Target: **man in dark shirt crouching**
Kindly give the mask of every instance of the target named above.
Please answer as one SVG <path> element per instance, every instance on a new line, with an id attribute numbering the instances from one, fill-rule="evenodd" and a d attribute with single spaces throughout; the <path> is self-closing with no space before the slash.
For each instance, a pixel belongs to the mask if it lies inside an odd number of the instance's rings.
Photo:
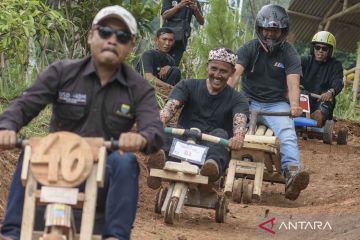
<path id="1" fill-rule="evenodd" d="M 156 85 L 165 88 L 170 88 L 180 81 L 181 75 L 179 68 L 176 65 L 174 59 L 169 53 L 174 43 L 174 35 L 173 31 L 169 28 L 164 27 L 159 29 L 156 33 L 155 45 L 156 47 L 155 49 L 151 49 L 143 53 L 140 60 L 137 64 L 136 69 L 139 72 L 143 74 L 144 78 L 150 81 L 154 81 Z"/>

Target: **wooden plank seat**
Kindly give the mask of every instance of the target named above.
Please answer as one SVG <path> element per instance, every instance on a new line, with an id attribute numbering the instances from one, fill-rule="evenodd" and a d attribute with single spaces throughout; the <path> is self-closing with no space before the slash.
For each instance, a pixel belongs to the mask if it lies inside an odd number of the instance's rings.
<path id="1" fill-rule="evenodd" d="M 193 175 L 195 175 L 199 174 L 199 167 L 195 165 L 184 161 L 185 162 L 178 162 L 170 161 L 166 161 L 165 165 L 163 169 L 166 170 L 176 172 L 181 172 Z"/>
<path id="2" fill-rule="evenodd" d="M 234 181 L 238 178 L 245 178 L 254 180 L 252 191 L 252 197 L 259 199 L 261 196 L 262 182 L 267 181 L 279 183 L 284 183 L 284 180 L 281 174 L 280 155 L 279 149 L 280 143 L 278 139 L 274 136 L 272 130 L 263 125 L 258 125 L 254 135 L 246 134 L 243 148 L 238 151 L 232 151 L 229 166 L 225 183 L 225 194 L 229 196 L 232 194 Z"/>
<path id="3" fill-rule="evenodd" d="M 245 140 L 244 146 L 241 150 L 237 151 L 232 151 L 232 155 L 231 158 L 237 160 L 244 161 L 263 162 L 265 166 L 265 171 L 272 173 L 276 172 L 281 173 L 280 158 L 280 154 L 279 149 L 280 143 L 277 138 L 274 142 L 270 143 L 268 141 L 260 142 L 264 139 L 267 139 L 267 137 L 273 137 L 273 131 L 269 128 L 263 125 L 260 125 L 256 127 L 255 136 L 259 136 L 259 141 L 254 143 L 252 138 L 251 141 L 246 141 L 248 136 L 254 136 L 252 135 L 246 135 Z M 239 174 L 241 172 L 235 171 Z"/>
<path id="4" fill-rule="evenodd" d="M 162 169 L 151 169 L 150 172 L 150 176 L 162 178 L 163 181 L 172 181 L 189 183 L 204 184 L 208 184 L 208 177 L 197 174 L 190 173 L 179 171 L 168 170 Z"/>

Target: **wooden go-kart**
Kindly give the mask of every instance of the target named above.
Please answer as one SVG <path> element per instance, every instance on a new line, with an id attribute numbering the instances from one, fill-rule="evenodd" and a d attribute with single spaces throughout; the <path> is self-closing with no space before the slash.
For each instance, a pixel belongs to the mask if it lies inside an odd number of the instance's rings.
<path id="1" fill-rule="evenodd" d="M 93 235 L 93 231 L 97 193 L 97 188 L 103 186 L 104 181 L 106 154 L 106 149 L 118 149 L 118 144 L 116 141 L 106 142 L 101 138 L 83 138 L 73 133 L 65 132 L 52 133 L 45 137 L 33 137 L 28 140 L 23 140 L 18 146 L 24 146 L 24 160 L 21 175 L 22 182 L 25 187 L 25 195 L 20 240 L 27 240 L 35 239 L 46 240 L 69 240 L 78 239 L 82 240 L 101 239 L 100 235 Z M 37 205 L 46 205 L 45 218 L 45 228 L 43 232 L 38 232 L 34 231 L 35 210 Z M 73 208 L 82 208 L 82 216 L 80 234 L 76 234 L 73 212 Z M 78 186 L 85 182 L 85 192 L 79 192 Z"/>
<path id="2" fill-rule="evenodd" d="M 232 151 L 228 170 L 226 175 L 224 191 L 225 195 L 232 198 L 232 200 L 236 202 L 251 203 L 253 199 L 260 200 L 261 196 L 263 181 L 285 184 L 284 178 L 281 173 L 280 154 L 279 148 L 280 144 L 279 140 L 274 136 L 272 130 L 263 125 L 256 126 L 257 115 L 263 115 L 280 116 L 289 115 L 289 113 L 265 113 L 252 111 L 249 130 L 245 136 L 244 145 L 240 151 Z"/>
<path id="3" fill-rule="evenodd" d="M 300 105 L 303 109 L 305 117 L 298 117 L 294 118 L 294 121 L 296 129 L 297 135 L 305 140 L 312 138 L 316 139 L 323 140 L 323 143 L 328 144 L 332 144 L 335 140 L 338 145 L 347 145 L 348 130 L 346 128 L 342 128 L 337 132 L 334 130 L 335 122 L 334 120 L 326 120 L 324 125 L 321 127 L 317 126 L 317 121 L 310 118 L 310 109 L 309 98 L 321 99 L 320 95 L 312 93 L 308 93 L 306 94 L 301 94 L 300 99 Z"/>
<path id="4" fill-rule="evenodd" d="M 165 132 L 173 135 L 184 136 L 187 140 L 187 142 L 174 138 L 169 155 L 182 161 L 181 162 L 167 161 L 163 169 L 150 169 L 150 176 L 158 177 L 170 183 L 164 188 L 160 188 L 157 194 L 155 204 L 155 213 L 164 215 L 164 222 L 168 224 L 173 224 L 175 219 L 182 213 L 183 206 L 189 206 L 210 209 L 215 209 L 215 220 L 220 223 L 224 222 L 227 213 L 228 201 L 221 188 L 220 184 L 208 184 L 208 177 L 200 175 L 199 167 L 204 163 L 208 147 L 195 144 L 196 141 L 201 140 L 228 146 L 228 140 L 201 133 L 199 129 L 187 129 L 165 128 Z"/>

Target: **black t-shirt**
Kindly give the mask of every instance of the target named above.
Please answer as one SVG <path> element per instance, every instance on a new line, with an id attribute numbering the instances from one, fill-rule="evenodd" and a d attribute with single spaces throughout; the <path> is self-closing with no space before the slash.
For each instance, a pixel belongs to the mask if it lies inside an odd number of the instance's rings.
<path id="1" fill-rule="evenodd" d="M 152 50 L 145 51 L 142 55 L 136 66 L 136 70 L 140 73 L 151 73 L 156 77 L 160 79 L 159 73 L 161 68 L 168 65 L 169 66 L 175 66 L 175 61 L 172 56 L 166 53 L 160 53 L 160 51 L 156 49 L 150 49 Z"/>
<path id="2" fill-rule="evenodd" d="M 178 24 L 182 24 L 180 20 L 185 20 L 184 23 L 184 29 L 186 33 L 187 38 L 190 36 L 191 30 L 190 24 L 192 19 L 192 17 L 194 14 L 191 8 L 185 6 L 180 9 L 170 18 L 164 21 L 163 27 L 166 27 L 168 21 L 175 21 L 180 23 Z M 172 8 L 181 2 L 181 0 L 163 0 L 162 10 L 161 11 L 161 15 L 166 11 Z M 201 8 L 200 3 L 196 0 L 196 2 L 197 6 L 201 13 Z"/>
<path id="3" fill-rule="evenodd" d="M 328 59 L 326 62 L 319 63 L 310 55 L 301 58 L 302 69 L 303 71 L 303 76 L 301 79 L 301 83 L 307 91 L 318 94 L 321 94 L 332 88 L 335 90 L 336 95 L 342 90 L 343 86 L 343 68 L 341 62 L 333 58 Z"/>
<path id="4" fill-rule="evenodd" d="M 226 130 L 230 136 L 233 136 L 233 116 L 237 113 L 245 113 L 248 117 L 248 102 L 246 97 L 229 86 L 226 86 L 223 91 L 216 95 L 210 95 L 206 85 L 206 79 L 192 79 L 190 80 L 183 80 L 176 85 L 170 94 L 169 99 L 174 99 L 179 100 L 184 103 L 184 105 L 178 121 L 178 125 L 184 128 L 189 128 L 193 127 L 198 128 L 204 133 L 208 133 L 216 128 L 220 128 Z"/>
<path id="5" fill-rule="evenodd" d="M 286 42 L 284 44 L 282 48 L 271 53 L 266 53 L 259 43 L 257 39 L 248 42 L 241 47 L 240 48 L 237 53 L 238 57 L 238 64 L 241 64 L 245 69 L 242 77 L 241 88 L 247 97 L 256 101 L 263 102 L 270 102 L 287 101 L 286 99 L 287 87 L 286 76 L 290 74 L 302 74 L 300 57 L 293 46 Z"/>

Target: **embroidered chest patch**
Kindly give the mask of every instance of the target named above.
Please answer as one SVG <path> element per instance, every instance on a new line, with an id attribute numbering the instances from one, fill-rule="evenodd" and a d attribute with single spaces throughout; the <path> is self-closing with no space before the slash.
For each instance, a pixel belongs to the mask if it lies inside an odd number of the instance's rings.
<path id="1" fill-rule="evenodd" d="M 71 104 L 82 105 L 86 105 L 86 98 L 87 98 L 86 94 L 70 92 L 61 91 L 59 92 L 58 101 L 61 102 Z"/>
<path id="2" fill-rule="evenodd" d="M 115 113 L 120 116 L 125 117 L 131 119 L 134 117 L 133 114 L 130 113 L 131 108 L 130 107 L 128 104 L 121 104 L 118 109 L 117 109 Z"/>

